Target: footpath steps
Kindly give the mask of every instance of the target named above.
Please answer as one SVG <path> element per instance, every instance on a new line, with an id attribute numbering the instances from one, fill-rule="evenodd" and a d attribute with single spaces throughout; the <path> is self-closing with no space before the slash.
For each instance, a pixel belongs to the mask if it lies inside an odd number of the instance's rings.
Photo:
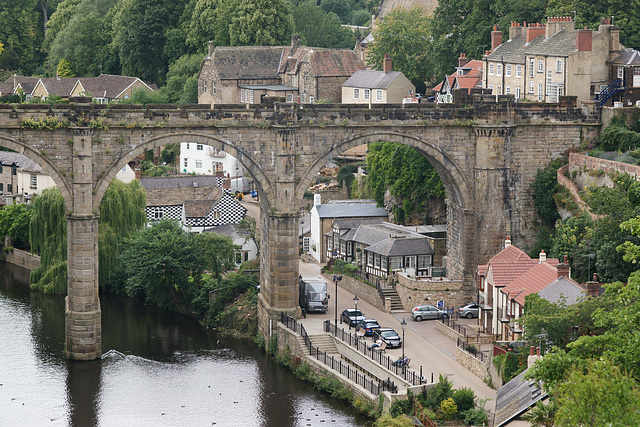
<path id="1" fill-rule="evenodd" d="M 400 298 L 398 294 L 394 288 L 388 287 L 390 288 L 382 288 L 381 291 L 385 299 L 389 298 L 391 302 L 391 313 L 403 312 L 405 311 Z"/>
<path id="2" fill-rule="evenodd" d="M 328 334 L 319 334 L 315 335 L 308 335 L 311 340 L 312 344 L 328 354 L 339 354 L 334 338 Z"/>

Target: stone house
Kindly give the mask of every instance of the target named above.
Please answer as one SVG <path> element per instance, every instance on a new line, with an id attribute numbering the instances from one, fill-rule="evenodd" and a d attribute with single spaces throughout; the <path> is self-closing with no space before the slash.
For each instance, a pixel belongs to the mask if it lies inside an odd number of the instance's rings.
<path id="1" fill-rule="evenodd" d="M 624 106 L 640 106 L 640 52 L 634 49 L 627 48 L 623 50 L 621 54 L 614 59 L 610 61 L 611 72 L 611 82 L 620 81 L 620 86 L 616 88 L 612 96 L 612 102 L 620 102 Z"/>
<path id="2" fill-rule="evenodd" d="M 247 211 L 232 194 L 222 189 L 222 177 L 206 176 L 183 176 L 176 177 L 141 178 L 141 184 L 145 188 L 147 196 L 146 216 L 148 222 L 170 219 L 180 221 L 187 230 L 195 232 L 201 232 L 211 228 L 228 224 L 236 224 L 245 217 Z"/>
<path id="3" fill-rule="evenodd" d="M 68 99 L 70 96 L 73 88 L 78 80 L 75 78 L 66 78 L 55 77 L 51 78 L 40 78 L 31 92 L 31 97 L 36 97 L 41 99 L 45 99 L 51 96 L 59 96 L 64 99 Z"/>
<path id="4" fill-rule="evenodd" d="M 433 258 L 435 252 L 427 237 L 412 231 L 410 227 L 406 227 L 378 220 L 371 220 L 365 223 L 358 220 L 336 220 L 331 231 L 326 234 L 327 257 L 355 263 L 365 275 L 385 279 L 399 270 L 405 272 L 411 277 L 421 277 L 432 276 Z"/>
<path id="5" fill-rule="evenodd" d="M 548 17 L 546 24 L 512 22 L 509 31 L 509 40 L 502 42 L 502 32 L 495 27 L 491 34 L 491 49 L 484 57 L 484 87 L 492 90 L 494 95 L 512 94 L 518 99 L 542 102 L 558 102 L 561 95 L 577 96 L 578 103 L 594 100 L 597 94 L 606 89 L 611 82 L 608 61 L 618 56 L 624 47 L 619 42 L 619 27 L 612 25 L 610 20 L 603 20 L 597 31 L 576 29 L 572 17 Z"/>
<path id="6" fill-rule="evenodd" d="M 402 103 L 403 99 L 415 93 L 415 87 L 406 77 L 403 73 L 396 71 L 392 71 L 392 65 L 391 58 L 387 55 L 384 59 L 383 71 L 371 70 L 360 70 L 355 72 L 342 86 L 342 104 L 369 104 Z"/>
<path id="7" fill-rule="evenodd" d="M 240 103 L 257 104 L 261 103 L 264 97 L 278 97 L 293 103 L 312 103 L 322 100 L 331 100 L 335 102 L 341 98 L 341 85 L 356 71 L 365 69 L 365 64 L 354 51 L 343 49 L 326 49 L 300 46 L 300 35 L 293 34 L 291 46 L 262 46 L 214 47 L 210 42 L 208 53 L 201 65 L 198 75 L 198 103 L 203 104 L 236 104 Z"/>
<path id="8" fill-rule="evenodd" d="M 0 151 L 0 192 L 4 204 L 11 204 L 14 200 L 18 202 L 27 202 L 33 195 L 42 192 L 45 188 L 50 188 L 55 186 L 53 179 L 47 174 L 43 170 L 36 162 L 21 154 L 12 152 Z"/>
<path id="9" fill-rule="evenodd" d="M 31 99 L 31 95 L 34 88 L 37 83 L 40 79 L 36 77 L 31 77 L 21 76 L 15 75 L 8 77 L 3 83 L 3 89 L 2 94 L 19 94 L 21 91 L 25 96 L 25 100 L 28 101 Z M 12 85 L 10 90 L 8 85 Z"/>
<path id="10" fill-rule="evenodd" d="M 459 62 L 455 72 L 448 76 L 440 83 L 433 88 L 436 102 L 441 103 L 453 103 L 453 89 L 461 89 L 464 93 L 469 94 L 473 88 L 478 88 L 482 87 L 483 61 L 469 59 L 463 52 L 458 60 Z"/>
<path id="11" fill-rule="evenodd" d="M 322 204 L 322 199 L 320 194 L 314 194 L 314 204 L 310 211 L 310 225 L 309 254 L 315 259 L 322 263 L 327 262 L 328 258 L 327 254 L 331 255 L 325 235 L 331 231 L 333 227 L 333 221 L 336 219 L 350 219 L 363 223 L 364 221 L 377 220 L 381 221 L 388 220 L 388 212 L 383 208 L 377 207 L 375 201 L 371 200 L 333 200 L 326 204 Z"/>

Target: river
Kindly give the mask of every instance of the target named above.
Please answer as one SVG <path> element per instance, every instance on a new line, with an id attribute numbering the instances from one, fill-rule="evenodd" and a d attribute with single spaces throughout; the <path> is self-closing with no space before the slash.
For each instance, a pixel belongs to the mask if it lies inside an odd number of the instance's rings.
<path id="1" fill-rule="evenodd" d="M 101 296 L 103 343 L 103 360 L 90 362 L 68 361 L 64 356 L 64 298 L 30 293 L 26 284 L 28 272 L 0 262 L 0 426 L 235 426 L 362 426 L 367 422 L 348 405 L 334 401 L 293 376 L 289 371 L 268 357 L 253 342 L 219 336 L 187 317 L 138 305 L 127 299 L 111 296 Z"/>

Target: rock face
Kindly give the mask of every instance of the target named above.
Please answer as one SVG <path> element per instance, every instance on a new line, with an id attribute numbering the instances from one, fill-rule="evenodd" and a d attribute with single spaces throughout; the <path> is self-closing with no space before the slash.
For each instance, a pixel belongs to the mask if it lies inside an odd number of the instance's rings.
<path id="1" fill-rule="evenodd" d="M 446 206 L 444 200 L 439 198 L 429 198 L 428 205 L 426 212 L 414 212 L 411 218 L 405 218 L 405 225 L 443 224 L 447 222 L 446 211 Z M 389 213 L 389 221 L 395 222 L 393 208 L 397 206 L 402 206 L 403 202 L 391 194 L 389 190 L 386 190 L 384 197 L 384 207 Z"/>
<path id="2" fill-rule="evenodd" d="M 420 7 L 425 10 L 425 11 L 430 17 L 438 5 L 438 0 L 382 0 L 379 10 L 379 16 L 383 18 L 387 14 L 393 10 L 400 8 L 410 9 L 416 7 Z"/>

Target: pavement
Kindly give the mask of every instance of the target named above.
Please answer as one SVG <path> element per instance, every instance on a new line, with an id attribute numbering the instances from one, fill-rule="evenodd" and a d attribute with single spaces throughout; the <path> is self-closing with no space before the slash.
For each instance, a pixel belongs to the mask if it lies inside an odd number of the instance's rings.
<path id="1" fill-rule="evenodd" d="M 437 382 L 440 374 L 445 375 L 453 382 L 454 388 L 470 387 L 479 399 L 489 399 L 485 408 L 493 408 L 496 397 L 496 391 L 488 386 L 479 378 L 473 374 L 455 360 L 456 342 L 435 329 L 435 320 L 417 322 L 413 320 L 408 312 L 398 313 L 387 313 L 380 310 L 360 298 L 357 306 L 364 313 L 367 318 L 374 318 L 384 327 L 391 327 L 402 336 L 401 320 L 405 320 L 407 324 L 404 334 L 404 353 L 411 358 L 411 368 L 418 372 L 422 366 L 424 377 L 430 380 L 432 372 Z M 309 313 L 306 318 L 300 320 L 309 334 L 318 334 L 323 333 L 323 321 L 328 320 L 335 321 L 335 283 L 330 283 L 328 289 L 330 295 L 329 308 L 327 314 Z M 354 295 L 338 285 L 337 311 L 339 315 L 345 308 L 354 308 Z M 300 261 L 300 275 L 315 275 L 320 274 L 320 265 L 315 263 L 307 263 Z M 398 358 L 402 355 L 403 349 L 387 349 L 386 353 L 393 358 Z M 467 322 L 474 323 L 477 319 L 472 319 Z"/>

